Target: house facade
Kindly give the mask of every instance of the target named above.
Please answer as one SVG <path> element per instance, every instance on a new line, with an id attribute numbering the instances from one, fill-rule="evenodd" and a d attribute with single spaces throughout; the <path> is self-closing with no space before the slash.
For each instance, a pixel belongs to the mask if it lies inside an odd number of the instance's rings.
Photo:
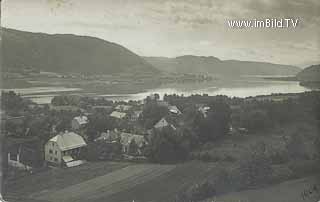
<path id="1" fill-rule="evenodd" d="M 67 167 L 71 167 L 82 163 L 80 159 L 79 161 L 80 154 L 85 146 L 87 145 L 83 138 L 79 135 L 73 132 L 69 132 L 65 131 L 67 132 L 61 133 L 52 138 L 46 143 L 45 148 L 45 159 L 48 163 L 49 164 L 57 166 L 61 166 L 66 165 Z"/>
<path id="2" fill-rule="evenodd" d="M 76 130 L 75 131 L 80 129 L 84 127 L 88 124 L 88 118 L 85 116 L 77 116 L 79 117 L 74 117 L 71 122 L 71 124 L 72 130 Z"/>
<path id="3" fill-rule="evenodd" d="M 138 135 L 129 133 L 125 133 L 124 132 L 120 133 L 120 142 L 122 146 L 122 152 L 125 154 L 129 154 L 132 149 L 131 147 L 133 142 L 135 143 L 136 149 L 136 155 L 140 155 L 142 154 L 142 150 L 145 145 L 147 145 L 147 142 L 144 136 L 142 135 Z"/>

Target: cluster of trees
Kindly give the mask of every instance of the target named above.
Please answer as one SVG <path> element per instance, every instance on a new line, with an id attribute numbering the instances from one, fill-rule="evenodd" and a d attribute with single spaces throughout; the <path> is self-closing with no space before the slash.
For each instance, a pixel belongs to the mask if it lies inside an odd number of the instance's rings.
<path id="1" fill-rule="evenodd" d="M 149 159 L 156 162 L 167 163 L 182 161 L 188 159 L 190 152 L 201 145 L 207 142 L 216 141 L 225 136 L 229 132 L 231 112 L 229 105 L 222 99 L 215 99 L 209 104 L 210 108 L 206 116 L 197 110 L 196 103 L 186 106 L 181 116 L 172 115 L 168 115 L 167 108 L 163 108 L 153 103 L 147 103 L 146 108 L 142 117 L 152 122 L 151 126 L 157 121 L 166 115 L 166 120 L 175 127 L 169 126 L 161 130 L 154 130 L 154 134 L 152 135 L 150 143 L 147 148 L 148 148 L 147 155 Z"/>
<path id="2" fill-rule="evenodd" d="M 158 121 L 165 116 L 168 115 L 169 112 L 167 107 L 158 105 L 156 100 L 149 99 L 147 98 L 146 102 L 143 109 L 142 115 L 140 121 L 144 127 L 144 128 L 149 129 L 153 127 L 156 123 Z"/>
<path id="3" fill-rule="evenodd" d="M 21 113 L 25 111 L 28 105 L 28 104 L 32 103 L 29 101 L 24 99 L 13 91 L 9 91 L 9 92 L 2 91 L 1 94 L 1 109 L 7 112 L 6 113 L 6 114 L 12 116 L 17 116 L 21 115 Z"/>

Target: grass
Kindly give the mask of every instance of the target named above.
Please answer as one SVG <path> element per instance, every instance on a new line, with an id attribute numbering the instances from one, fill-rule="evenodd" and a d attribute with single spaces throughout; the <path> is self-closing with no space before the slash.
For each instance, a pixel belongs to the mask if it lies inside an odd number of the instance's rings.
<path id="1" fill-rule="evenodd" d="M 134 187 L 132 189 L 123 191 L 112 195 L 105 198 L 101 198 L 93 201 L 94 202 L 102 202 L 106 201 L 110 202 L 131 201 L 133 200 L 138 201 L 159 202 L 163 202 L 174 201 L 176 194 L 192 185 L 202 182 L 203 180 L 210 179 L 214 178 L 220 168 L 229 166 L 227 165 L 220 165 L 213 163 L 205 163 L 197 161 L 193 161 L 187 163 L 178 165 L 175 169 L 149 181 Z"/>
<path id="2" fill-rule="evenodd" d="M 245 190 L 245 191 L 229 193 L 224 195 L 213 198 L 208 199 L 202 202 L 210 202 L 214 201 L 225 202 L 271 202 L 269 201 L 276 202 L 302 202 L 300 201 L 309 202 L 314 202 L 320 199 L 320 190 L 314 190 L 313 187 L 315 184 L 319 188 L 319 179 L 316 175 L 311 177 L 292 180 L 288 181 L 272 186 L 254 190 Z M 307 193 L 303 198 L 303 192 Z"/>
<path id="3" fill-rule="evenodd" d="M 167 165 L 145 164 L 137 164 L 135 165 L 131 165 L 127 167 L 113 172 L 109 174 L 92 179 L 54 192 L 41 193 L 34 198 L 39 199 L 47 200 L 53 202 L 57 201 L 62 202 L 76 201 L 80 202 L 85 201 L 100 201 L 101 198 L 107 198 L 102 201 L 110 201 L 109 196 L 119 192 L 124 193 L 129 190 L 152 179 L 157 178 L 175 168 L 175 165 Z"/>
<path id="4" fill-rule="evenodd" d="M 35 193 L 38 193 L 43 191 L 50 192 L 68 187 L 69 186 L 80 183 L 87 180 L 101 176 L 130 165 L 129 163 L 111 162 L 91 162 L 80 166 L 72 168 L 63 169 L 57 168 L 53 168 L 45 171 L 30 175 L 17 179 L 9 181 L 6 185 L 6 189 L 9 196 L 30 196 Z"/>

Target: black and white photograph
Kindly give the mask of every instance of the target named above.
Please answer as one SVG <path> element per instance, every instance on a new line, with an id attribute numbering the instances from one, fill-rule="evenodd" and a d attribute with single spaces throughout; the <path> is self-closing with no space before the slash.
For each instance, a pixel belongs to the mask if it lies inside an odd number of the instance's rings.
<path id="1" fill-rule="evenodd" d="M 0 0 L 0 202 L 320 202 L 320 0 L 89 0 Z"/>

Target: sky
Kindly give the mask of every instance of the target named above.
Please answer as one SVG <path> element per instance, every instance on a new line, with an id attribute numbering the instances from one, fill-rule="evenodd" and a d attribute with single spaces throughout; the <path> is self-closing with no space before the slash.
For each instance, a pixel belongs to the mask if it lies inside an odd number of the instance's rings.
<path id="1" fill-rule="evenodd" d="M 261 61 L 305 67 L 312 64 L 320 63 L 320 0 L 314 0 L 191 0 L 51 0 L 2 0 L 2 26 L 27 31 L 48 33 L 52 34 L 59 33 L 69 33 L 96 37 L 123 45 L 134 52 L 142 56 L 156 56 L 173 57 L 185 55 L 214 56 L 224 60 L 229 59 L 252 61 Z M 289 18 L 298 19 L 298 24 L 296 28 L 267 28 L 235 29 L 228 26 L 227 20 L 239 20 L 264 19 L 267 18 Z"/>

